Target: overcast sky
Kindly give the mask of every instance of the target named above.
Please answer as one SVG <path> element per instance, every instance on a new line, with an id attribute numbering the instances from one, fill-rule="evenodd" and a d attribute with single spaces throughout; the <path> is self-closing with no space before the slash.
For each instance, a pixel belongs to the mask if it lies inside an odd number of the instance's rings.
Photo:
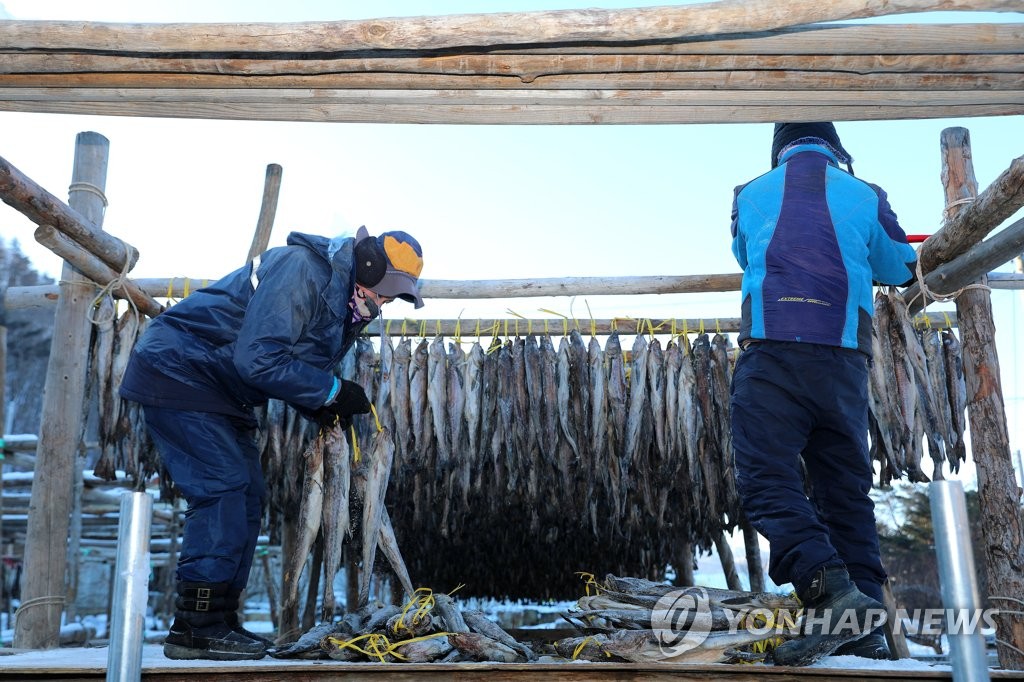
<path id="1" fill-rule="evenodd" d="M 105 229 L 141 250 L 133 276 L 215 278 L 242 264 L 257 221 L 267 163 L 281 164 L 284 176 L 271 245 L 280 245 L 291 230 L 334 235 L 366 225 L 372 233 L 402 228 L 420 239 L 425 253 L 424 279 L 468 279 L 704 274 L 738 272 L 730 250 L 729 217 L 733 187 L 768 170 L 772 124 L 539 126 L 423 125 L 258 122 L 0 113 L 0 155 L 59 199 L 66 200 L 77 132 L 94 130 L 110 140 Z M 906 232 L 930 234 L 940 227 L 943 204 L 939 140 L 943 128 L 960 125 L 970 130 L 976 178 L 983 190 L 1024 150 L 1024 116 L 836 124 L 858 175 L 885 188 Z M 309 21 L 473 12 L 480 2 L 346 1 L 314 2 L 114 0 L 2 0 L 0 16 L 17 19 L 51 19 L 129 22 Z M 738 317 L 739 292 L 730 294 L 458 301 L 429 301 L 418 317 L 495 318 L 515 314 L 542 318 L 540 307 L 578 318 L 596 317 Z M 1020 370 L 1021 293 L 996 290 L 993 297 L 1013 450 L 1022 447 L 1022 390 Z M 0 207 L 0 238 L 18 240 L 38 269 L 57 277 L 61 260 L 33 242 L 33 224 L 5 204 Z M 634 2 L 493 0 L 487 11 L 641 6 Z M 948 13 L 884 21 L 1024 21 L 1020 14 Z M 397 302 L 384 311 L 390 317 L 415 316 L 411 306 Z"/>

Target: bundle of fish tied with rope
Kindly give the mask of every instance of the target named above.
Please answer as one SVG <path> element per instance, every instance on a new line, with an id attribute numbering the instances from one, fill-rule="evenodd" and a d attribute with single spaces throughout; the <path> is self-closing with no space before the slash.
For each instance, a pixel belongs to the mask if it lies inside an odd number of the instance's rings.
<path id="1" fill-rule="evenodd" d="M 884 487 L 893 479 L 907 478 L 913 482 L 928 482 L 930 478 L 924 470 L 922 462 L 925 445 L 932 464 L 931 479 L 942 480 L 944 469 L 955 474 L 966 457 L 965 433 L 967 393 L 960 342 L 949 326 L 937 330 L 923 315 L 921 324 L 912 320 L 902 297 L 892 287 L 878 290 L 875 297 L 873 357 L 869 383 L 869 422 L 872 459 L 879 465 L 879 484 Z"/>
<path id="2" fill-rule="evenodd" d="M 428 588 L 418 588 L 402 607 L 384 604 L 375 600 L 335 621 L 326 621 L 310 629 L 294 642 L 271 651 L 270 655 L 276 658 L 327 659 L 342 661 L 374 661 L 384 663 L 402 662 L 406 663 L 484 661 L 515 663 L 538 661 L 538 656 L 531 647 L 519 642 L 479 610 L 462 608 L 451 595 L 443 593 L 435 594 Z"/>
<path id="3" fill-rule="evenodd" d="M 563 616 L 582 634 L 557 640 L 553 645 L 558 657 L 602 662 L 625 661 L 648 663 L 751 663 L 769 660 L 776 646 L 799 633 L 801 606 L 796 596 L 764 592 L 746 592 L 704 587 L 680 587 L 639 579 L 609 575 L 599 584 L 591 574 L 583 573 L 588 592 Z"/>

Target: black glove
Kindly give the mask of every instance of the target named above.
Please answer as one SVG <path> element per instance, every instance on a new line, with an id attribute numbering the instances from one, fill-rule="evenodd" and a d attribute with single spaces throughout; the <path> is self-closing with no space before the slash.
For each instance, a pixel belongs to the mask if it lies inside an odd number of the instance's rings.
<path id="1" fill-rule="evenodd" d="M 313 415 L 323 427 L 330 427 L 339 422 L 343 429 L 350 425 L 352 416 L 356 414 L 365 414 L 370 412 L 371 404 L 362 387 L 357 383 L 346 380 L 341 380 L 339 390 L 333 401 L 318 409 Z"/>

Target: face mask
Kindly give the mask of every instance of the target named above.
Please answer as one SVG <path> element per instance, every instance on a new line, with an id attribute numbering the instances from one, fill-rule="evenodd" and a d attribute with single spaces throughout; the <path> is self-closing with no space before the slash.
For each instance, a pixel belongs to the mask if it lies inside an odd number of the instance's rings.
<path id="1" fill-rule="evenodd" d="M 357 287 L 352 300 L 356 315 L 362 320 L 371 320 L 377 317 L 380 313 L 380 308 L 375 301 L 366 296 L 365 292 Z"/>

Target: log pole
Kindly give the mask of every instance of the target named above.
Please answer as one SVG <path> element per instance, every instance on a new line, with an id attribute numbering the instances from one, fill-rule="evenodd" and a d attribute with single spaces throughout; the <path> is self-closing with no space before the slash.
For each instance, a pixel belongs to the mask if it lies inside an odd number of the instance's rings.
<path id="1" fill-rule="evenodd" d="M 265 183 L 260 212 L 255 233 L 248 254 L 246 262 L 249 262 L 258 255 L 263 253 L 267 249 L 271 235 L 276 212 L 282 177 L 282 167 L 277 164 L 268 164 L 266 171 Z"/>
<path id="2" fill-rule="evenodd" d="M 158 315 L 164 309 L 157 301 L 143 291 L 134 283 L 113 270 L 99 258 L 57 229 L 48 225 L 40 225 L 35 231 L 34 236 L 37 241 L 51 250 L 99 285 L 105 286 L 120 278 L 120 283 L 112 288 L 111 293 L 116 296 L 129 299 L 140 311 L 151 317 Z"/>
<path id="3" fill-rule="evenodd" d="M 1019 0 L 889 0 L 884 3 L 866 3 L 861 0 L 791 0 L 783 5 L 773 0 L 733 0 L 684 6 L 665 6 L 619 9 L 595 9 L 465 14 L 319 22 L 296 22 L 283 32 L 279 24 L 262 23 L 180 24 L 107 24 L 96 22 L 47 21 L 13 21 L 0 26 L 0 47 L 11 52 L 45 45 L 50 50 L 87 52 L 109 50 L 113 34 L 122 50 L 143 53 L 191 53 L 197 51 L 196 35 L 202 36 L 203 51 L 242 53 L 255 51 L 320 53 L 353 50 L 398 50 L 437 49 L 468 46 L 555 43 L 651 41 L 768 31 L 792 26 L 898 14 L 937 11 L 1020 11 Z"/>
<path id="4" fill-rule="evenodd" d="M 743 590 L 735 565 L 734 556 L 724 530 L 715 536 L 714 542 L 723 570 L 726 580 L 728 589 L 739 591 Z"/>
<path id="5" fill-rule="evenodd" d="M 102 187 L 85 179 L 74 179 L 69 190 L 71 196 L 89 197 L 97 206 L 87 212 L 65 204 L 37 184 L 4 159 L 0 157 L 0 199 L 20 212 L 37 225 L 52 225 L 117 272 L 128 271 L 136 264 L 139 255 L 136 248 L 101 230 L 104 209 L 106 202 Z"/>
<path id="6" fill-rule="evenodd" d="M 1024 592 L 1024 525 L 1020 505 L 1020 495 L 1012 462 L 1000 376 L 990 292 L 984 288 L 968 288 L 957 298 L 956 305 L 964 354 L 964 369 L 967 388 L 971 450 L 977 471 L 982 533 L 988 574 L 988 593 L 985 600 L 1002 612 L 995 618 L 998 659 L 1001 667 L 1008 670 L 1024 670 L 1024 616 L 1020 615 L 1019 599 Z M 943 164 L 954 166 L 942 174 L 944 181 L 966 184 L 961 189 L 947 188 L 947 215 L 968 210 L 954 204 L 950 197 L 975 195 L 968 137 L 961 129 L 947 129 L 943 134 L 943 149 L 951 152 L 943 154 Z M 963 145 L 962 151 L 953 150 L 954 145 Z"/>
<path id="7" fill-rule="evenodd" d="M 750 521 L 744 515 L 740 521 L 744 542 L 748 573 L 749 589 L 753 592 L 760 592 L 765 591 L 764 571 L 758 536 Z"/>
<path id="8" fill-rule="evenodd" d="M 48 649 L 58 647 L 62 610 L 66 594 L 65 574 L 74 463 L 82 431 L 91 325 L 88 314 L 94 295 L 94 284 L 69 263 L 65 261 L 60 281 L 60 299 L 56 312 L 52 344 L 46 376 L 35 473 L 27 522 L 22 598 L 15 624 L 15 648 Z M 104 200 L 97 193 L 83 189 L 86 185 L 103 190 L 106 182 L 109 141 L 97 132 L 82 132 L 76 139 L 70 206 L 94 225 L 102 225 Z"/>
<path id="9" fill-rule="evenodd" d="M 1013 259 L 1013 255 L 1024 249 L 1024 219 L 1016 221 L 986 240 L 971 246 L 967 251 L 950 262 L 939 265 L 924 277 L 925 284 L 931 295 L 940 300 L 984 276 L 994 268 L 1002 265 Z M 920 283 L 916 282 L 904 291 L 904 298 L 909 301 L 908 309 L 911 314 L 919 312 L 929 301 L 920 295 Z"/>

